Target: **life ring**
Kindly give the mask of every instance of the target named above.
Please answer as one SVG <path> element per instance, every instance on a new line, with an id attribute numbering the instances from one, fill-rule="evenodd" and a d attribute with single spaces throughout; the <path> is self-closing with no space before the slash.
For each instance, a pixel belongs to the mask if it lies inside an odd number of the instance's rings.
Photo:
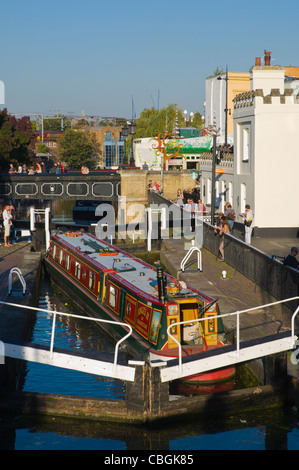
<path id="1" fill-rule="evenodd" d="M 117 252 L 103 252 L 99 251 L 99 255 L 104 256 L 112 256 L 117 255 Z"/>
<path id="2" fill-rule="evenodd" d="M 65 235 L 68 236 L 73 237 L 77 237 L 82 235 L 82 232 L 65 232 Z"/>

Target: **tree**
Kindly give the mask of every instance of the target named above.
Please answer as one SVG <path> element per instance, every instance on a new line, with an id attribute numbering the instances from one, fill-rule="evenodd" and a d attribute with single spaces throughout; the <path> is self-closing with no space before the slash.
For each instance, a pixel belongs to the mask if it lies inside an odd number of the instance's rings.
<path id="1" fill-rule="evenodd" d="M 8 168 L 10 163 L 16 165 L 19 163 L 27 163 L 32 162 L 35 137 L 33 133 L 31 123 L 29 117 L 22 117 L 21 119 L 17 119 L 7 113 L 6 107 L 4 110 L 0 111 L 0 164 L 2 168 Z"/>
<path id="2" fill-rule="evenodd" d="M 168 131 L 172 132 L 175 123 L 176 115 L 176 111 L 178 116 L 178 123 L 179 127 L 185 127 L 185 123 L 183 114 L 182 110 L 178 109 L 176 104 L 171 104 L 167 107 L 157 111 L 155 108 L 148 109 L 144 109 L 141 113 L 139 118 L 137 122 L 137 126 L 136 135 L 134 138 L 139 138 L 156 136 L 160 133 L 164 133 L 167 124 Z M 195 112 L 192 126 L 198 128 L 196 129 L 201 129 L 203 125 L 203 118 L 199 112 Z"/>
<path id="3" fill-rule="evenodd" d="M 84 165 L 91 167 L 95 166 L 97 159 L 97 155 L 99 152 L 99 145 L 96 140 L 95 135 L 88 132 L 78 131 L 70 129 L 65 132 L 64 136 L 60 139 L 60 159 L 64 161 L 68 167 L 73 168 L 80 168 Z"/>

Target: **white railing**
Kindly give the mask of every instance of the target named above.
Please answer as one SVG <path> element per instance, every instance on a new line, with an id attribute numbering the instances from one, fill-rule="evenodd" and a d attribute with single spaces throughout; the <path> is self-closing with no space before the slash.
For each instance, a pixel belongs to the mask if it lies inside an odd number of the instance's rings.
<path id="1" fill-rule="evenodd" d="M 36 209 L 32 206 L 30 209 L 30 230 L 31 232 L 35 230 L 35 216 L 45 215 L 45 220 L 44 222 L 45 224 L 45 231 L 46 249 L 48 250 L 50 246 L 50 208 L 42 209 Z"/>
<path id="2" fill-rule="evenodd" d="M 0 301 L 0 304 L 7 306 L 22 308 L 26 310 L 32 310 L 38 312 L 43 312 L 48 314 L 53 315 L 53 319 L 51 336 L 49 352 L 50 352 L 50 357 L 53 357 L 54 345 L 56 318 L 57 315 L 68 317 L 72 317 L 78 319 L 82 319 L 102 323 L 107 323 L 114 324 L 117 326 L 124 326 L 129 329 L 128 333 L 116 343 L 115 347 L 113 364 L 114 366 L 114 371 L 117 368 L 118 352 L 120 344 L 124 342 L 132 333 L 133 329 L 129 324 L 120 322 L 116 322 L 112 320 L 107 320 L 96 318 L 78 315 L 51 310 L 33 307 L 16 304 L 2 301 Z"/>
<path id="3" fill-rule="evenodd" d="M 22 285 L 23 289 L 23 295 L 25 295 L 26 291 L 26 282 L 24 278 L 20 269 L 16 267 L 15 267 L 11 269 L 9 273 L 8 284 L 8 295 L 11 295 L 12 291 L 12 276 L 14 273 L 17 274 Z"/>
<path id="4" fill-rule="evenodd" d="M 277 305 L 289 302 L 296 300 L 299 300 L 299 296 L 291 298 L 282 300 L 252 308 L 240 311 L 224 314 L 206 317 L 185 321 L 174 323 L 170 325 L 167 329 L 167 333 L 170 338 L 178 345 L 179 355 L 179 368 L 180 374 L 182 371 L 182 346 L 180 342 L 170 333 L 170 329 L 177 325 L 187 324 L 192 323 L 227 317 L 230 316 L 236 316 L 236 347 L 235 354 L 238 355 L 240 351 L 240 315 L 247 312 L 252 312 L 252 311 Z M 299 305 L 292 316 L 291 321 L 291 325 L 290 329 L 291 333 L 291 338 L 295 338 L 295 318 L 299 311 Z M 225 353 L 225 346 L 222 351 Z M 232 354 L 231 350 L 229 354 Z"/>
<path id="5" fill-rule="evenodd" d="M 194 240 L 192 240 L 192 245 L 185 256 L 181 262 L 180 267 L 183 273 L 185 269 L 185 266 L 191 255 L 195 252 L 197 253 L 197 266 L 199 271 L 202 271 L 202 255 L 201 251 L 198 247 L 194 245 Z"/>

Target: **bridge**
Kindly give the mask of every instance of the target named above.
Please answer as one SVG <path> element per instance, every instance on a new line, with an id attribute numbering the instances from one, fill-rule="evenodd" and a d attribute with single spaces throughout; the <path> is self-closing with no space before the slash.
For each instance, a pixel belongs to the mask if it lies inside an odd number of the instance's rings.
<path id="1" fill-rule="evenodd" d="M 271 355 L 289 351 L 295 349 L 298 344 L 295 332 L 295 320 L 299 310 L 298 306 L 293 313 L 288 331 L 281 334 L 270 335 L 251 341 L 240 341 L 241 322 L 242 314 L 271 307 L 275 305 L 284 304 L 299 299 L 296 297 L 263 305 L 249 309 L 216 316 L 217 317 L 231 316 L 236 318 L 236 340 L 235 344 L 218 349 L 201 353 L 196 357 L 192 356 L 182 357 L 182 346 L 170 333 L 171 327 L 179 324 L 194 323 L 195 319 L 188 321 L 171 324 L 168 328 L 167 333 L 178 346 L 178 358 L 167 362 L 155 361 L 149 365 L 153 367 L 161 366 L 161 382 L 169 382 L 184 377 L 227 367 Z M 57 316 L 73 317 L 101 323 L 115 323 L 112 321 L 71 314 L 58 311 L 25 306 L 8 302 L 0 301 L 1 305 L 39 312 L 45 312 L 53 316 L 52 331 L 49 347 L 28 343 L 12 343 L 7 341 L 2 344 L 3 351 L 0 350 L 0 355 L 35 362 L 97 375 L 120 379 L 126 382 L 133 382 L 135 378 L 135 370 L 134 365 L 142 365 L 143 361 L 129 361 L 128 365 L 118 364 L 118 353 L 119 347 L 132 333 L 132 327 L 126 323 L 117 323 L 125 326 L 128 330 L 127 334 L 116 343 L 113 362 L 102 362 L 99 357 L 89 357 L 87 353 L 82 354 L 65 350 L 54 350 L 55 327 Z M 206 319 L 197 319 L 198 323 Z"/>
<path id="2" fill-rule="evenodd" d="M 2 174 L 0 177 L 0 199 L 12 199 L 17 200 L 21 199 L 50 200 L 63 199 L 82 200 L 92 200 L 104 202 L 110 202 L 117 201 L 118 196 L 120 196 L 121 186 L 121 178 L 119 174 L 114 171 L 91 171 L 88 175 L 84 175 L 79 171 L 70 171 L 70 172 L 59 174 L 37 174 L 33 175 L 21 174 Z"/>

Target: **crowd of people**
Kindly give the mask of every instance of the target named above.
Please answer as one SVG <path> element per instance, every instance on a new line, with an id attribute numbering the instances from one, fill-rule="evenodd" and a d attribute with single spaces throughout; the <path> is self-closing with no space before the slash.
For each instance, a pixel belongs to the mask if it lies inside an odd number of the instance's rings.
<path id="1" fill-rule="evenodd" d="M 30 175 L 39 174 L 44 174 L 48 173 L 53 174 L 59 174 L 64 173 L 65 170 L 63 164 L 59 162 L 54 164 L 48 171 L 45 162 L 41 161 L 43 162 L 38 163 L 37 162 L 35 166 L 30 166 L 28 169 L 26 164 L 20 164 L 16 169 L 12 163 L 11 163 L 8 171 L 10 175 L 11 174 L 26 174 Z"/>

